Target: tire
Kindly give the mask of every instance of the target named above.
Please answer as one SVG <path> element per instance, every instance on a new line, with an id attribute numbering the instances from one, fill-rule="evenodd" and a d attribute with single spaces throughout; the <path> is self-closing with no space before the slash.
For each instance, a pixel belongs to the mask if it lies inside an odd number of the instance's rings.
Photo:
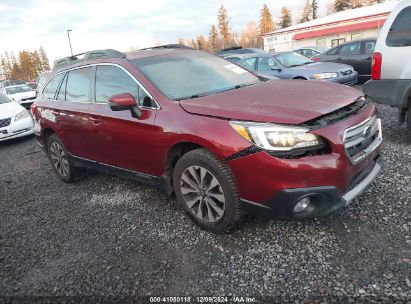
<path id="1" fill-rule="evenodd" d="M 48 156 L 50 160 L 53 170 L 57 175 L 60 179 L 67 183 L 69 183 L 79 179 L 80 177 L 84 176 L 84 168 L 79 168 L 74 166 L 68 156 L 68 153 L 63 143 L 56 134 L 52 134 L 47 141 L 47 148 Z"/>
<path id="2" fill-rule="evenodd" d="M 226 164 L 219 160 L 212 154 L 204 149 L 196 149 L 185 154 L 180 158 L 176 164 L 173 174 L 173 182 L 176 195 L 178 201 L 192 220 L 203 229 L 210 232 L 222 234 L 231 232 L 241 222 L 242 216 L 239 194 L 237 185 L 231 171 Z"/>

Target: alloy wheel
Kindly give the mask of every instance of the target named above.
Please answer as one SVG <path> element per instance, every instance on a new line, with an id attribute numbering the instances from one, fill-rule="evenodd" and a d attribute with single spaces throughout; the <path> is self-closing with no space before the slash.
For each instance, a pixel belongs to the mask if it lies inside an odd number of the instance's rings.
<path id="1" fill-rule="evenodd" d="M 50 147 L 50 154 L 52 161 L 53 165 L 60 176 L 64 177 L 68 176 L 69 170 L 69 166 L 66 155 L 62 147 L 59 143 L 55 142 L 53 142 Z"/>
<path id="2" fill-rule="evenodd" d="M 220 184 L 216 177 L 208 170 L 200 166 L 190 166 L 183 171 L 180 184 L 181 186 L 181 191 L 184 201 L 184 202 L 192 214 L 200 220 L 208 223 L 216 222 L 221 219 L 225 211 L 225 197 Z"/>

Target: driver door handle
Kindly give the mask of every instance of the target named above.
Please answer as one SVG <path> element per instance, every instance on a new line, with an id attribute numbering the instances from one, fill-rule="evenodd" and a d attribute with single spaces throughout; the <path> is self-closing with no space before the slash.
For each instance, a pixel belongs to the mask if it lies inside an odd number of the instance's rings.
<path id="1" fill-rule="evenodd" d="M 94 116 L 89 116 L 89 120 L 95 125 L 99 125 L 101 122 L 102 121 L 98 118 Z"/>

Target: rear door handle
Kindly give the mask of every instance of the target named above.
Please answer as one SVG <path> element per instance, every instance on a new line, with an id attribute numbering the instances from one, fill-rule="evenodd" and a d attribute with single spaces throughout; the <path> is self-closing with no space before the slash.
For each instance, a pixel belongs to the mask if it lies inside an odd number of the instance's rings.
<path id="1" fill-rule="evenodd" d="M 99 125 L 101 122 L 101 120 L 94 116 L 89 116 L 89 120 L 95 125 Z"/>

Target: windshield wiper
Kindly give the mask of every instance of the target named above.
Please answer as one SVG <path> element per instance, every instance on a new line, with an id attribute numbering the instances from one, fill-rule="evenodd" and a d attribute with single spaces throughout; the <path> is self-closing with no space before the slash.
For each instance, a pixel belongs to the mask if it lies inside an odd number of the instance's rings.
<path id="1" fill-rule="evenodd" d="M 256 84 L 257 83 L 250 83 L 246 84 L 236 85 L 236 86 L 225 89 L 222 90 L 209 92 L 200 94 L 196 94 L 175 99 L 173 100 L 179 101 L 189 99 L 193 99 L 206 96 L 213 94 L 216 94 L 233 90 L 238 89 Z"/>
<path id="2" fill-rule="evenodd" d="M 315 62 L 310 61 L 312 62 L 304 62 L 303 65 L 306 65 L 314 63 Z"/>

